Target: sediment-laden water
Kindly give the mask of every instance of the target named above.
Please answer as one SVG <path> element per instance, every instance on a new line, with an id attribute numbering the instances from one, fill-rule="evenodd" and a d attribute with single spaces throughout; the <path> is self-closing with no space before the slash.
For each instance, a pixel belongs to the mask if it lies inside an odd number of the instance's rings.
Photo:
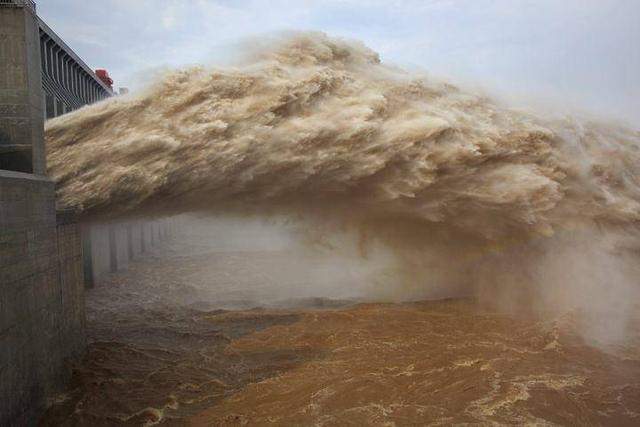
<path id="1" fill-rule="evenodd" d="M 594 324 L 584 334 L 598 340 L 625 338 L 632 301 L 640 299 L 636 268 L 640 251 L 640 136 L 638 130 L 607 122 L 513 111 L 484 96 L 478 96 L 432 78 L 414 75 L 383 63 L 377 54 L 358 42 L 336 39 L 318 33 L 298 33 L 283 37 L 267 37 L 247 48 L 246 56 L 234 66 L 174 71 L 140 94 L 108 100 L 46 122 L 49 173 L 56 181 L 60 207 L 75 209 L 83 219 L 185 213 L 283 216 L 302 224 L 310 240 L 332 239 L 354 234 L 362 257 L 383 247 L 396 264 L 396 278 L 390 285 L 422 287 L 436 295 L 472 294 L 497 307 L 515 311 L 563 311 L 580 308 L 591 312 Z"/>
<path id="2" fill-rule="evenodd" d="M 54 400 L 41 425 L 247 425 L 397 425 L 471 423 L 590 425 L 636 425 L 640 420 L 640 322 L 634 322 L 634 339 L 605 351 L 586 342 L 579 333 L 580 311 L 545 318 L 508 315 L 485 309 L 473 299 L 453 299 L 425 302 L 387 303 L 359 303 L 355 294 L 350 298 L 310 297 L 314 293 L 336 294 L 338 288 L 328 289 L 317 272 L 325 270 L 331 261 L 284 250 L 223 250 L 195 237 L 188 242 L 175 241 L 134 263 L 129 271 L 109 276 L 87 293 L 89 350 L 83 362 L 76 367 L 72 387 Z M 296 263 L 311 272 L 307 278 L 289 276 L 286 268 Z"/>
<path id="3" fill-rule="evenodd" d="M 428 76 L 417 76 L 387 64 L 363 44 L 314 33 L 299 33 L 265 38 L 248 49 L 244 59 L 233 66 L 173 71 L 142 93 L 108 100 L 47 122 L 48 170 L 56 182 L 60 207 L 75 209 L 83 221 L 185 213 L 278 219 L 296 228 L 297 247 L 250 246 L 241 251 L 217 250 L 201 239 L 143 261 L 126 274 L 114 275 L 88 294 L 90 348 L 86 360 L 77 370 L 73 390 L 51 407 L 45 424 L 98 424 L 160 422 L 210 425 L 241 424 L 370 424 L 531 423 L 635 425 L 639 423 L 638 302 L 640 298 L 640 135 L 639 130 L 606 121 L 517 111 Z M 308 254 L 310 248 L 323 248 L 323 256 Z"/>

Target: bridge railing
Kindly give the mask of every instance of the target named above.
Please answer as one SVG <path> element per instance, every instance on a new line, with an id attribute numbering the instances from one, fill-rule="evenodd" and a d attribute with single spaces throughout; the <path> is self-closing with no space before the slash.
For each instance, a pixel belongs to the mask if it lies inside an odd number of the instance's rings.
<path id="1" fill-rule="evenodd" d="M 36 11 L 36 4 L 34 0 L 0 0 L 0 7 L 25 7 L 35 13 Z"/>

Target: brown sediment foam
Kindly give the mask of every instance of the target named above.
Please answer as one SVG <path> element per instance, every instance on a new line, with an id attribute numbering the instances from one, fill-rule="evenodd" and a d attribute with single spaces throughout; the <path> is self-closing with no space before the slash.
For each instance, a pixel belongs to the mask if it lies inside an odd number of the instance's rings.
<path id="1" fill-rule="evenodd" d="M 123 214 L 154 208 L 178 212 L 197 210 L 216 212 L 240 209 L 298 212 L 312 205 L 318 213 L 326 213 L 327 205 L 335 216 L 402 219 L 445 224 L 483 236 L 504 235 L 515 230 L 548 234 L 556 226 L 584 219 L 633 225 L 640 217 L 637 171 L 640 158 L 638 132 L 623 128 L 568 120 L 550 121 L 504 109 L 485 98 L 463 92 L 450 85 L 416 77 L 380 63 L 378 55 L 359 43 L 305 33 L 275 40 L 270 48 L 252 54 L 243 65 L 224 69 L 193 68 L 172 73 L 139 96 L 112 99 L 47 122 L 48 170 L 58 184 L 59 203 L 66 208 L 76 208 L 87 216 Z"/>
<path id="2" fill-rule="evenodd" d="M 403 281 L 419 286 L 472 290 L 503 306 L 586 307 L 596 315 L 596 330 L 602 318 L 619 319 L 595 334 L 602 338 L 625 328 L 630 301 L 638 298 L 637 265 L 639 202 L 640 133 L 620 126 L 569 119 L 547 119 L 505 109 L 486 98 L 382 64 L 377 54 L 359 43 L 331 38 L 319 33 L 301 33 L 278 39 L 266 48 L 252 52 L 244 62 L 234 67 L 212 69 L 194 68 L 171 73 L 140 95 L 111 99 L 47 122 L 48 171 L 57 183 L 59 205 L 78 210 L 85 218 L 191 212 L 300 216 L 324 235 L 326 230 L 357 230 L 363 257 L 373 242 L 381 242 L 394 252 Z"/>

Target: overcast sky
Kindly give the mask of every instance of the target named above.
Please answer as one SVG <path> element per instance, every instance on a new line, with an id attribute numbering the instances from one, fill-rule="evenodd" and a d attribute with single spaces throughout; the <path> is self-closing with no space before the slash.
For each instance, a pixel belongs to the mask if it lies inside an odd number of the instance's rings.
<path id="1" fill-rule="evenodd" d="M 560 105 L 621 119 L 640 129 L 640 0 L 292 0 L 100 0 L 38 0 L 39 15 L 93 68 L 107 68 L 118 86 L 139 87 L 145 79 L 159 69 L 198 63 L 212 63 L 228 54 L 230 47 L 244 38 L 281 30 L 320 30 L 332 35 L 359 39 L 381 54 L 383 61 L 422 69 L 459 83 L 476 85 L 510 100 L 538 105 Z"/>

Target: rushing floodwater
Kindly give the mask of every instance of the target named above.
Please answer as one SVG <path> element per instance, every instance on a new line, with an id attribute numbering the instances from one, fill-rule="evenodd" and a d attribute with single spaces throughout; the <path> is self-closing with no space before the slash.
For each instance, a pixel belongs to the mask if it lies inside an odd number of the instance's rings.
<path id="1" fill-rule="evenodd" d="M 191 238 L 190 243 L 175 241 L 134 263 L 130 270 L 107 277 L 87 294 L 89 351 L 77 368 L 70 390 L 54 399 L 42 425 L 218 425 L 397 425 L 469 423 L 525 423 L 575 425 L 638 425 L 640 418 L 640 327 L 632 325 L 633 339 L 607 351 L 588 345 L 576 331 L 581 315 L 576 312 L 546 319 L 501 314 L 484 310 L 471 299 L 453 299 L 427 302 L 387 303 L 358 303 L 354 285 L 332 287 L 326 277 L 341 283 L 356 279 L 353 273 L 328 273 L 333 261 L 310 258 L 283 246 L 269 251 L 253 239 L 252 247 L 216 242 Z"/>
<path id="2" fill-rule="evenodd" d="M 516 111 L 428 76 L 417 76 L 389 65 L 364 45 L 315 33 L 298 33 L 257 42 L 236 66 L 171 72 L 144 92 L 99 103 L 47 122 L 48 172 L 56 182 L 58 207 L 75 209 L 83 221 L 150 215 L 190 213 L 283 219 L 297 228 L 298 244 L 246 234 L 247 245 L 221 244 L 226 224 L 209 236 L 196 234 L 136 263 L 130 271 L 107 278 L 88 294 L 89 351 L 68 393 L 57 397 L 43 422 L 50 425 L 179 424 L 212 425 L 290 425 L 503 423 L 640 425 L 640 287 L 640 132 L 617 124 L 568 117 L 556 118 Z"/>
<path id="3" fill-rule="evenodd" d="M 306 228 L 307 238 L 338 247 L 346 234 L 355 238 L 361 258 L 378 259 L 385 274 L 345 275 L 339 261 L 303 268 L 301 262 L 262 261 L 275 273 L 262 281 L 263 269 L 254 269 L 244 282 L 231 267 L 212 270 L 209 276 L 192 275 L 180 284 L 195 287 L 207 276 L 219 290 L 225 273 L 255 288 L 253 304 L 277 303 L 277 297 L 367 297 L 367 301 L 394 301 L 398 287 L 413 300 L 469 295 L 503 310 L 561 314 L 580 309 L 589 319 L 580 325 L 583 336 L 593 341 L 626 342 L 634 336 L 631 325 L 640 296 L 640 167 L 640 132 L 617 124 L 519 111 L 425 75 L 416 75 L 385 63 L 377 54 L 359 42 L 333 38 L 319 33 L 294 33 L 279 37 L 266 37 L 246 50 L 235 66 L 174 71 L 138 94 L 110 99 L 46 122 L 48 174 L 56 181 L 58 207 L 74 209 L 84 221 L 146 215 L 183 214 L 283 217 Z M 245 298 L 242 286 L 230 286 L 215 300 Z M 230 260 L 244 272 L 244 259 Z M 325 295 L 306 291 L 331 288 Z M 369 272 L 380 267 L 369 261 Z"/>

